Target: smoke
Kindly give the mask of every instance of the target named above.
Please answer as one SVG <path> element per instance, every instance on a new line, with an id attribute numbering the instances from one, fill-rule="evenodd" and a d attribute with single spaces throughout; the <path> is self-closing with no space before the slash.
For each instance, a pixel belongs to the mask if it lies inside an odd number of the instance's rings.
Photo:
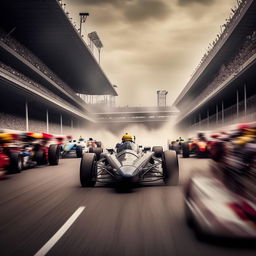
<path id="1" fill-rule="evenodd" d="M 76 131 L 73 135 L 75 137 L 83 136 L 85 139 L 92 138 L 97 140 L 102 141 L 104 147 L 109 148 L 114 148 L 116 144 L 121 142 L 121 138 L 123 134 L 128 133 L 136 137 L 136 143 L 143 146 L 163 146 L 164 149 L 167 149 L 167 139 L 175 139 L 180 136 L 182 136 L 175 128 L 172 121 L 162 124 L 157 122 L 145 123 L 133 123 L 129 124 L 125 123 L 121 124 L 91 124 L 86 126 L 82 129 Z"/>

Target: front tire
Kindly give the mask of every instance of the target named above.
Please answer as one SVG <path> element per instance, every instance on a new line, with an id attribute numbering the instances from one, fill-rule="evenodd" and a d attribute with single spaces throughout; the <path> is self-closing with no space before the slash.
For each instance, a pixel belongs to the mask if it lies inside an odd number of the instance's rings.
<path id="1" fill-rule="evenodd" d="M 163 151 L 162 161 L 162 165 L 164 178 L 163 179 L 165 184 L 168 185 L 178 185 L 179 183 L 179 168 L 177 155 L 175 151 L 165 151 L 164 153 Z"/>
<path id="2" fill-rule="evenodd" d="M 60 156 L 60 149 L 59 145 L 55 144 L 51 144 L 53 145 L 50 145 L 48 153 L 48 161 L 50 165 L 58 165 Z"/>
<path id="3" fill-rule="evenodd" d="M 76 154 L 77 158 L 81 158 L 83 154 L 82 146 L 80 145 L 79 144 L 76 148 Z"/>
<path id="4" fill-rule="evenodd" d="M 10 154 L 10 164 L 9 169 L 8 167 L 10 173 L 19 173 L 21 172 L 23 168 L 22 157 L 18 152 L 13 152 L 11 153 Z"/>
<path id="5" fill-rule="evenodd" d="M 162 157 L 163 153 L 163 147 L 161 146 L 153 146 L 152 150 L 155 154 L 154 153 L 155 157 L 160 158 Z"/>
<path id="6" fill-rule="evenodd" d="M 99 160 L 102 153 L 103 153 L 103 149 L 99 147 L 95 148 L 91 148 L 93 147 L 89 148 L 89 153 L 93 153 L 97 155 L 96 156 L 97 160 Z"/>
<path id="7" fill-rule="evenodd" d="M 181 145 L 182 149 L 182 154 L 183 158 L 189 158 L 190 154 L 189 150 L 189 146 L 188 143 L 182 143 L 182 147 Z"/>
<path id="8" fill-rule="evenodd" d="M 102 142 L 101 141 L 97 141 L 96 144 L 98 148 L 102 148 Z"/>
<path id="9" fill-rule="evenodd" d="M 43 149 L 39 148 L 35 153 L 34 160 L 36 161 L 37 165 L 43 165 L 47 163 L 47 160 L 45 151 Z"/>
<path id="10" fill-rule="evenodd" d="M 94 187 L 96 183 L 97 175 L 97 167 L 96 154 L 92 153 L 85 153 L 82 158 L 81 160 L 80 167 L 80 182 L 82 187 Z"/>

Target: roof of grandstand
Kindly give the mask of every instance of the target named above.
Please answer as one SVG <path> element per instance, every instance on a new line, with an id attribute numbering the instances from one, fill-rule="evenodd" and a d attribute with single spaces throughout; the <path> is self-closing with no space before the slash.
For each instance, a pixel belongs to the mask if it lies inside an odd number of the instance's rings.
<path id="1" fill-rule="evenodd" d="M 206 87 L 211 79 L 213 80 L 215 75 L 219 71 L 221 64 L 225 63 L 238 49 L 244 41 L 246 36 L 250 34 L 251 32 L 256 30 L 255 14 L 256 10 L 256 1 L 252 0 L 244 0 L 240 1 L 240 5 L 234 13 L 232 18 L 229 19 L 227 23 L 222 26 L 225 28 L 220 36 L 216 39 L 212 48 L 207 52 L 199 66 L 189 81 L 173 104 L 175 106 L 179 105 L 186 96 L 187 95 L 197 95 L 204 89 L 203 86 Z"/>
<path id="2" fill-rule="evenodd" d="M 115 90 L 84 41 L 72 24 L 57 0 L 28 0 L 24 1 L 16 0 L 5 0 L 1 2 L 0 15 L 0 24 L 6 32 L 10 34 L 23 44 L 37 56 L 53 71 L 77 93 L 96 95 L 117 95 Z"/>

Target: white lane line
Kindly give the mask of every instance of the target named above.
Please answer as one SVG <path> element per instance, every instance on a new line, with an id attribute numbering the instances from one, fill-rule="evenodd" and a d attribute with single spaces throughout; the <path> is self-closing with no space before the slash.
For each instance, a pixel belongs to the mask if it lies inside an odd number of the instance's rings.
<path id="1" fill-rule="evenodd" d="M 64 224 L 53 236 L 35 255 L 33 256 L 42 256 L 46 255 L 49 251 L 58 241 L 65 233 L 76 220 L 83 211 L 85 208 L 85 206 L 82 206 L 78 208 L 72 215 Z"/>

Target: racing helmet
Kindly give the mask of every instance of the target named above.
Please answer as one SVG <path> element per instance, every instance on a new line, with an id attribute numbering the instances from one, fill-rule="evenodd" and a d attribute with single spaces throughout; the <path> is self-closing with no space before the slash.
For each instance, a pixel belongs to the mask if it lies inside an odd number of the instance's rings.
<path id="1" fill-rule="evenodd" d="M 79 141 L 84 141 L 84 139 L 81 135 L 79 138 Z"/>
<path id="2" fill-rule="evenodd" d="M 127 132 L 126 134 L 122 136 L 122 142 L 124 142 L 131 141 L 132 143 L 133 139 L 133 136 L 128 134 Z"/>

